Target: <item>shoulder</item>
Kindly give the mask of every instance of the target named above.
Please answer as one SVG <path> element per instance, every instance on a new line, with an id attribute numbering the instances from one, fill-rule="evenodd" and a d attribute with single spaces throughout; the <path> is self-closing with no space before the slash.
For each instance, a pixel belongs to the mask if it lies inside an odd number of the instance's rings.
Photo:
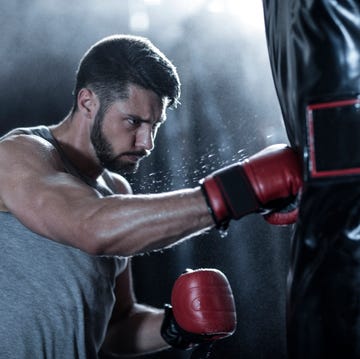
<path id="1" fill-rule="evenodd" d="M 0 161 L 12 161 L 10 163 L 20 163 L 25 162 L 29 164 L 35 164 L 34 160 L 39 163 L 44 163 L 46 162 L 58 165 L 61 163 L 56 150 L 51 143 L 40 137 L 35 135 L 30 130 L 19 128 L 21 129 L 16 129 L 6 134 L 0 138 Z"/>
<path id="2" fill-rule="evenodd" d="M 22 188 L 23 192 L 34 193 L 34 188 L 38 188 L 40 179 L 47 178 L 47 176 L 63 171 L 63 166 L 60 158 L 55 148 L 47 141 L 39 137 L 26 132 L 15 130 L 0 138 L 0 210 L 8 210 L 9 204 L 5 205 L 5 197 L 8 203 L 12 203 L 16 197 L 15 191 L 19 193 Z"/>
<path id="3" fill-rule="evenodd" d="M 0 151 L 13 150 L 23 150 L 27 149 L 40 150 L 46 148 L 50 148 L 51 144 L 47 141 L 43 139 L 38 136 L 33 135 L 30 131 L 26 131 L 26 129 L 17 129 L 8 133 L 0 138 Z M 28 154 L 31 155 L 31 153 Z"/>
<path id="4" fill-rule="evenodd" d="M 21 138 L 29 138 L 26 136 L 29 136 L 31 138 L 36 138 L 39 136 L 35 136 L 34 133 L 34 129 L 36 129 L 45 126 L 40 126 L 38 127 L 22 127 L 16 128 L 8 132 L 2 136 L 0 136 L 0 140 L 1 142 L 8 139 Z"/>
<path id="5" fill-rule="evenodd" d="M 116 173 L 115 173 L 105 170 L 102 177 L 109 188 L 110 188 L 115 192 L 113 193 L 122 194 L 132 194 L 132 189 L 128 181 L 122 176 Z"/>

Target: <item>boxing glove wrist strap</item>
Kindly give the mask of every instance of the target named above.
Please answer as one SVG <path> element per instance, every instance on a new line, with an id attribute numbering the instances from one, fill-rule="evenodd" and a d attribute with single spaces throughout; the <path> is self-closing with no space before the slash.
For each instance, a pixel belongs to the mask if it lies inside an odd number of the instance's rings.
<path id="1" fill-rule="evenodd" d="M 227 213 L 227 209 L 225 205 L 222 201 L 213 201 L 211 202 L 208 195 L 202 182 L 201 185 L 201 189 L 207 205 L 208 210 L 215 224 L 217 229 L 221 230 L 225 230 L 228 228 L 229 224 L 230 218 L 227 218 L 226 213 Z M 217 198 L 221 198 L 221 195 L 219 191 L 219 197 Z M 211 186 L 211 183 L 208 183 L 208 186 Z M 224 213 L 223 217 L 220 213 Z M 214 187 L 216 191 L 216 187 L 214 186 Z"/>
<path id="2" fill-rule="evenodd" d="M 257 211 L 259 208 L 259 204 L 258 200 L 242 166 L 238 164 L 229 166 L 217 171 L 203 179 L 200 183 L 207 203 L 214 220 L 217 228 L 223 228 L 227 226 L 230 219 L 238 219 L 247 214 Z"/>
<path id="3" fill-rule="evenodd" d="M 184 330 L 177 324 L 172 312 L 172 306 L 169 304 L 165 304 L 164 306 L 165 312 L 165 316 L 161 328 L 161 335 L 166 342 L 171 346 L 178 349 L 187 350 L 191 349 L 208 340 L 211 340 L 211 337 L 202 334 L 198 334 L 190 333 Z"/>

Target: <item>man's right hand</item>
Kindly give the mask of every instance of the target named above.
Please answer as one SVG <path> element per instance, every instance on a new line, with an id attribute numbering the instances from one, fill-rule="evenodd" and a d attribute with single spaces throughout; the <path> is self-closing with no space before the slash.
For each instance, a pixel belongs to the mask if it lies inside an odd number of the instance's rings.
<path id="1" fill-rule="evenodd" d="M 229 166 L 219 170 L 204 178 L 200 183 L 216 224 L 220 228 L 226 226 L 230 219 L 239 219 L 248 214 L 256 212 L 264 214 L 270 223 L 279 225 L 293 223 L 296 219 L 296 208 L 288 212 L 282 210 L 293 203 L 302 186 L 302 170 L 300 158 L 293 149 L 285 145 L 273 145 L 265 149 L 243 161 Z"/>

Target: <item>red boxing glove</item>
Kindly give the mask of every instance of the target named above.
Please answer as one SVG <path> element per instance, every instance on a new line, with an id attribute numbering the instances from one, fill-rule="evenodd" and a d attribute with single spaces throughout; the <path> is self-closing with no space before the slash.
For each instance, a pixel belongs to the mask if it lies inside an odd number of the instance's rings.
<path id="1" fill-rule="evenodd" d="M 265 215 L 267 220 L 273 224 L 288 224 L 296 221 L 297 208 L 285 211 L 294 201 L 302 186 L 302 177 L 301 162 L 297 153 L 291 148 L 285 145 L 273 145 L 263 150 L 240 163 L 234 164 L 217 171 L 200 181 L 205 197 L 210 208 L 217 227 L 223 227 L 227 225 L 230 219 L 238 219 L 250 213 L 259 212 Z"/>
<path id="2" fill-rule="evenodd" d="M 200 269 L 196 270 L 188 270 L 178 278 L 173 287 L 171 298 L 171 305 L 165 305 L 165 318 L 162 326 L 161 333 L 163 337 L 168 343 L 174 347 L 182 349 L 188 349 L 203 343 L 214 341 L 230 336 L 234 333 L 236 326 L 236 313 L 234 299 L 230 285 L 226 277 L 221 271 L 214 269 Z"/>

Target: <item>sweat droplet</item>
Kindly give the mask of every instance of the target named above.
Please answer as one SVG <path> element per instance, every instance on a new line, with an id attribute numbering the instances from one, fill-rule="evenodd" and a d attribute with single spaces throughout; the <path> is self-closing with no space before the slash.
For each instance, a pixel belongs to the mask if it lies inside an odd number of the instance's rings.
<path id="1" fill-rule="evenodd" d="M 219 231 L 218 231 L 221 238 L 225 238 L 228 234 L 228 230 L 224 229 L 219 229 Z"/>

